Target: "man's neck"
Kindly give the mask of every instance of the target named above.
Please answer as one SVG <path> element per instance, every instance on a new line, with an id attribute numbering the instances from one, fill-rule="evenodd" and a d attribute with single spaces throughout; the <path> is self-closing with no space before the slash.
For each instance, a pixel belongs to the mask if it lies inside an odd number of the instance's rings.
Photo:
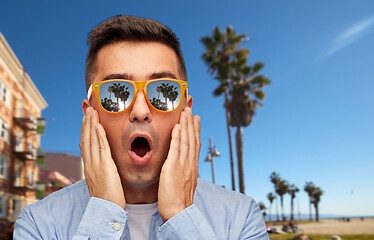
<path id="1" fill-rule="evenodd" d="M 153 185 L 146 188 L 141 189 L 137 189 L 126 187 L 124 187 L 125 201 L 130 204 L 148 204 L 156 202 L 158 198 L 158 181 L 157 183 Z"/>

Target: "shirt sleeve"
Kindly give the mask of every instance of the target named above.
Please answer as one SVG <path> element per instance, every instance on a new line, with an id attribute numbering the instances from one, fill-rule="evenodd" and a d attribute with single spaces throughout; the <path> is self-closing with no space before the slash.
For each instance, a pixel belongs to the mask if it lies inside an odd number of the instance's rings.
<path id="1" fill-rule="evenodd" d="M 191 240 L 195 239 L 204 240 L 212 240 L 217 238 L 211 227 L 196 205 L 193 204 L 177 214 L 163 224 L 159 229 L 157 233 L 157 238 L 161 240 L 162 239 L 187 239 Z"/>
<path id="2" fill-rule="evenodd" d="M 27 207 L 23 209 L 19 215 L 17 220 L 15 224 L 13 239 L 16 240 L 28 239 L 37 240 L 41 240 L 43 239 L 35 223 L 32 218 L 29 214 L 28 212 L 28 208 Z"/>
<path id="3" fill-rule="evenodd" d="M 127 222 L 128 213 L 123 209 L 119 206 L 114 203 L 99 198 L 91 197 L 87 205 L 85 212 L 79 225 L 76 233 L 73 238 L 73 240 L 89 240 L 110 239 L 117 240 L 122 239 L 125 231 L 125 227 Z"/>
<path id="4" fill-rule="evenodd" d="M 127 221 L 128 213 L 124 211 L 121 207 L 111 202 L 99 198 L 91 197 L 88 203 L 83 216 L 79 224 L 75 234 L 72 240 L 88 240 L 111 239 L 116 240 L 122 239 Z M 59 232 L 54 224 L 48 216 L 44 217 L 41 215 L 34 216 L 27 205 L 21 212 L 15 224 L 14 237 L 15 240 L 22 240 L 27 239 L 34 240 L 65 239 L 68 233 L 64 232 Z M 64 230 L 69 231 L 69 228 Z"/>
<path id="5" fill-rule="evenodd" d="M 250 203 L 248 214 L 246 219 L 245 224 L 241 232 L 239 240 L 240 239 L 261 240 L 269 240 L 269 238 L 264 220 L 261 209 L 259 207 L 256 202 L 252 200 L 251 205 Z"/>

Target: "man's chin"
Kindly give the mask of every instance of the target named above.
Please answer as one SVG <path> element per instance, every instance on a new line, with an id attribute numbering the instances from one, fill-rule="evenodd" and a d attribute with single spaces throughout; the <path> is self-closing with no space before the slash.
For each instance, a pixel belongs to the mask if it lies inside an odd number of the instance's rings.
<path id="1" fill-rule="evenodd" d="M 150 188 L 157 187 L 157 186 L 159 179 L 159 174 L 157 177 L 153 177 L 145 174 L 129 176 L 126 176 L 124 181 L 122 177 L 122 184 L 124 188 L 136 190 L 144 190 Z"/>

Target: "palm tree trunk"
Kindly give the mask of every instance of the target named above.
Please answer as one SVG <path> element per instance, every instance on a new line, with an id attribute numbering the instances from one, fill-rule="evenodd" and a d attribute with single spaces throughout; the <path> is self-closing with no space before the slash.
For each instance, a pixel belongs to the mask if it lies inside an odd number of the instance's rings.
<path id="1" fill-rule="evenodd" d="M 243 131 L 240 126 L 237 127 L 236 136 L 236 141 L 237 157 L 238 163 L 239 181 L 239 189 L 241 193 L 245 194 L 244 176 L 243 165 L 243 146 L 242 133 Z"/>
<path id="2" fill-rule="evenodd" d="M 232 146 L 231 127 L 231 123 L 229 111 L 227 107 L 228 101 L 229 103 L 228 97 L 228 93 L 226 89 L 225 92 L 225 106 L 226 114 L 227 126 L 229 141 L 230 160 L 231 170 L 232 189 L 234 191 L 236 190 L 235 181 L 234 167 L 234 163 L 232 149 L 233 148 Z"/>
<path id="3" fill-rule="evenodd" d="M 275 201 L 276 199 L 276 204 L 275 202 L 276 206 L 276 217 L 277 221 L 279 221 L 279 217 L 278 204 L 279 206 L 278 202 L 278 198 L 276 197 Z"/>
<path id="4" fill-rule="evenodd" d="M 293 217 L 293 199 L 291 196 L 291 210 L 290 219 L 292 222 L 294 218 Z"/>
<path id="5" fill-rule="evenodd" d="M 271 222 L 271 210 L 272 202 L 270 202 L 269 211 L 269 222 Z"/>
<path id="6" fill-rule="evenodd" d="M 312 221 L 312 207 L 311 209 L 312 204 L 311 201 L 311 197 L 309 197 L 309 211 L 310 221 Z"/>
<path id="7" fill-rule="evenodd" d="M 319 216 L 318 211 L 318 205 L 315 205 L 315 209 L 316 213 L 315 211 L 316 221 L 319 221 L 319 218 L 318 214 Z"/>
<path id="8" fill-rule="evenodd" d="M 282 217 L 282 221 L 286 220 L 285 219 L 284 212 L 283 200 L 283 196 L 279 197 L 281 198 L 281 203 Z"/>

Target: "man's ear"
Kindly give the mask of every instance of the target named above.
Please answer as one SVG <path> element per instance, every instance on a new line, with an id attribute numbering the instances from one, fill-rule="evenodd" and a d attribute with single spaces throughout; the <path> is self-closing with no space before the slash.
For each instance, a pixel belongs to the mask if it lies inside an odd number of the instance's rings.
<path id="1" fill-rule="evenodd" d="M 91 105 L 88 99 L 84 99 L 82 103 L 82 106 L 83 114 L 86 115 L 86 112 L 87 108 L 91 106 Z"/>
<path id="2" fill-rule="evenodd" d="M 187 107 L 188 107 L 192 108 L 193 100 L 192 96 L 190 95 L 188 95 L 187 98 Z"/>

